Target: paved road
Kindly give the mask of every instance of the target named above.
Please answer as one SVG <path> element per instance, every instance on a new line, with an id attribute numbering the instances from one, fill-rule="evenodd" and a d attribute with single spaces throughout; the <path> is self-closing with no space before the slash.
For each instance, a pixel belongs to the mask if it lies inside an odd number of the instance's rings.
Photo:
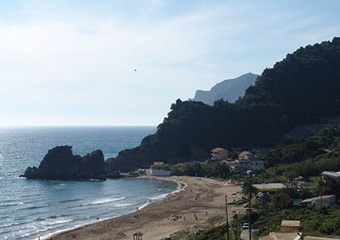
<path id="1" fill-rule="evenodd" d="M 249 240 L 249 230 L 246 229 L 242 230 L 242 232 L 240 238 L 242 240 Z"/>

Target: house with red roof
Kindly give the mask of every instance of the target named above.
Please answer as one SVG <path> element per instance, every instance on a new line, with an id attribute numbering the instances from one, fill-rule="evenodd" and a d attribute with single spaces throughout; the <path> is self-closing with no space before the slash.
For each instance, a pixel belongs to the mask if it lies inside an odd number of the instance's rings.
<path id="1" fill-rule="evenodd" d="M 228 158 L 228 150 L 223 148 L 218 147 L 211 150 L 211 159 L 217 161 L 227 160 Z"/>
<path id="2" fill-rule="evenodd" d="M 334 206 L 336 201 L 336 199 L 335 195 L 322 195 L 324 196 L 319 196 L 315 198 L 311 201 L 312 206 L 317 207 L 323 205 Z"/>

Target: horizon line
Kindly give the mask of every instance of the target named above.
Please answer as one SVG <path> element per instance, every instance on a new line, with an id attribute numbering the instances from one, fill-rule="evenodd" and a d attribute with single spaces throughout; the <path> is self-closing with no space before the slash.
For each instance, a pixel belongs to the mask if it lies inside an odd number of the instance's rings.
<path id="1" fill-rule="evenodd" d="M 76 125 L 72 124 L 68 125 L 54 125 L 50 124 L 52 125 L 0 125 L 0 128 L 13 128 L 18 127 L 16 128 L 27 127 L 156 127 L 159 125 L 128 125 L 124 124 L 120 125 L 99 124 L 87 125 Z"/>

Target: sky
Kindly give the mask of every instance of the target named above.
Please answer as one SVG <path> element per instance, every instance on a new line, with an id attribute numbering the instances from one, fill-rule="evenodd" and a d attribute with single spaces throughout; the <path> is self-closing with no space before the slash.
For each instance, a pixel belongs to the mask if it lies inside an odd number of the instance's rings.
<path id="1" fill-rule="evenodd" d="M 235 78 L 249 72 L 260 74 L 266 68 L 271 68 L 275 63 L 302 46 L 330 40 L 336 36 L 340 37 L 340 0 L 283 0 L 279 1 L 267 0 L 232 0 L 90 0 L 0 0 L 0 126 L 101 125 L 159 125 L 170 110 L 170 106 L 178 99 L 186 100 L 193 97 L 197 89 L 207 90 L 223 80 Z"/>

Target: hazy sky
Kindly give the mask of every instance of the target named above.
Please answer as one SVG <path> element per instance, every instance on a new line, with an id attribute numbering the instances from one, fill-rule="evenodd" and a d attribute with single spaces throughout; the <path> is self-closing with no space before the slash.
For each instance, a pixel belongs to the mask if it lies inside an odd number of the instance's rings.
<path id="1" fill-rule="evenodd" d="M 0 0 L 0 125 L 158 125 L 170 110 L 170 105 L 179 98 L 183 100 L 193 97 L 197 89 L 209 89 L 218 82 L 249 72 L 260 74 L 265 67 L 270 67 L 301 46 L 332 39 L 335 36 L 340 36 L 340 0 L 300 0 L 262 1 L 164 0 Z"/>

